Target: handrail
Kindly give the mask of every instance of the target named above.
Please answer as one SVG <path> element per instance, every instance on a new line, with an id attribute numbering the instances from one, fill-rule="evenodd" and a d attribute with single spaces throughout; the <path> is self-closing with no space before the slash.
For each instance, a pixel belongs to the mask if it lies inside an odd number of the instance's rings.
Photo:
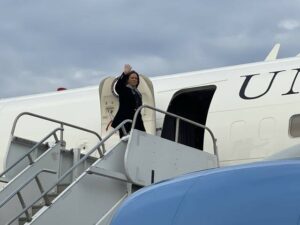
<path id="1" fill-rule="evenodd" d="M 98 143 L 82 158 L 75 164 L 63 174 L 60 178 L 56 183 L 41 194 L 41 196 L 36 199 L 32 204 L 27 207 L 19 214 L 8 223 L 6 224 L 8 225 L 12 223 L 17 219 L 31 207 L 42 198 L 50 191 L 54 188 L 66 177 L 79 165 L 89 157 L 93 152 L 99 148 L 99 146 L 103 145 L 105 141 L 109 139 L 113 134 L 121 128 L 123 128 L 125 124 L 129 122 L 132 123 L 132 120 L 126 119 L 121 123 L 113 130 L 107 135 Z"/>
<path id="2" fill-rule="evenodd" d="M 10 195 L 2 202 L 1 201 L 0 208 L 2 207 L 11 199 L 20 191 L 28 184 L 34 179 L 41 173 L 43 172 L 55 174 L 57 173 L 56 171 L 45 169 L 43 169 L 37 172 L 22 185 Z"/>
<path id="3" fill-rule="evenodd" d="M 57 173 L 56 171 L 45 169 L 43 169 L 39 171 L 33 176 L 29 179 L 15 191 L 9 196 L 0 204 L 0 208 L 16 195 L 18 196 L 20 203 L 23 209 L 26 208 L 26 203 L 25 203 L 21 193 L 20 191 L 28 184 L 34 179 L 35 179 L 39 188 L 41 193 L 45 192 L 44 191 L 39 179 L 38 178 L 37 176 L 41 173 L 43 172 L 55 174 Z M 26 216 L 27 221 L 31 221 L 32 218 L 31 217 L 28 211 L 28 209 L 27 208 L 24 212 Z M 43 196 L 45 201 L 45 204 L 49 204 L 49 200 L 47 196 Z M 9 225 L 11 223 L 10 221 Z"/>
<path id="4" fill-rule="evenodd" d="M 53 135 L 57 135 L 55 134 L 58 130 L 63 131 L 63 128 L 57 128 L 55 129 L 51 132 L 39 142 L 32 147 L 29 151 L 30 152 L 28 152 L 14 163 L 0 174 L 0 178 L 1 177 L 4 175 L 14 167 L 21 161 L 25 158 L 28 157 L 30 162 L 30 166 L 33 162 L 33 161 L 31 157 L 30 156 L 31 153 L 37 148 L 45 141 L 50 137 Z"/>
<path id="5" fill-rule="evenodd" d="M 164 111 L 148 105 L 141 105 L 136 111 L 133 120 L 131 129 L 134 129 L 136 123 L 137 117 L 140 112 L 143 108 L 148 108 L 154 111 L 156 111 L 170 116 L 176 118 L 175 138 L 175 141 L 178 142 L 179 126 L 179 120 L 182 120 L 193 125 L 204 129 L 208 131 L 211 137 L 213 142 L 214 154 L 215 154 L 217 158 L 217 163 L 219 168 L 219 158 L 218 151 L 216 143 L 217 139 L 214 136 L 213 132 L 207 127 L 206 126 L 188 119 L 177 115 L 169 112 Z"/>
<path id="6" fill-rule="evenodd" d="M 47 117 L 32 113 L 28 112 L 23 112 L 18 115 L 14 121 L 13 126 L 11 132 L 11 136 L 13 136 L 16 128 L 17 123 L 20 117 L 27 115 L 41 119 L 56 123 L 60 124 L 62 129 L 64 125 L 70 127 L 87 132 L 96 135 L 100 142 L 102 139 L 99 134 L 94 131 L 78 126 L 72 124 L 57 120 Z M 105 146 L 103 145 L 102 144 L 103 152 L 105 152 Z M 63 135 L 61 131 L 61 140 L 63 139 Z"/>

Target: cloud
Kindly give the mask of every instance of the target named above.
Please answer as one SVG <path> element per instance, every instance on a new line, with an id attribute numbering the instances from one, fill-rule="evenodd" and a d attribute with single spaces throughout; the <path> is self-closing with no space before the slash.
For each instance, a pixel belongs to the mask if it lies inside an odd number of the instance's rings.
<path id="1" fill-rule="evenodd" d="M 282 46 L 279 56 L 283 57 L 296 55 L 300 50 L 298 41 L 300 37 L 299 25 L 298 0 L 275 1 L 271 0 L 262 1 L 256 0 L 251 1 L 231 0 L 226 1 L 188 0 L 184 2 L 179 0 L 170 1 L 108 0 L 63 0 L 59 1 L 33 0 L 22 1 L 18 0 L 0 1 L 0 98 L 45 92 L 54 90 L 60 86 L 74 88 L 90 85 L 99 85 L 99 80 L 108 75 L 117 76 L 121 71 L 124 63 L 130 63 L 137 71 L 150 76 L 155 76 L 251 62 L 263 60 L 274 44 L 280 42 Z M 286 12 L 289 12 L 289 17 L 294 19 L 286 19 Z"/>
<path id="2" fill-rule="evenodd" d="M 280 21 L 278 25 L 280 29 L 281 28 L 287 30 L 293 30 L 299 27 L 300 25 L 300 23 L 298 21 L 290 19 L 286 19 L 288 20 L 284 20 Z"/>

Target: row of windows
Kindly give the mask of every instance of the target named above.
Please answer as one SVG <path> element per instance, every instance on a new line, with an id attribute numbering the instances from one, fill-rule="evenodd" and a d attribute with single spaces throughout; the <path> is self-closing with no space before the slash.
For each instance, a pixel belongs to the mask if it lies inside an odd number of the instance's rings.
<path id="1" fill-rule="evenodd" d="M 267 139 L 271 138 L 274 134 L 275 131 L 276 121 L 271 117 L 267 118 L 264 118 L 264 119 L 260 121 L 259 128 L 259 135 L 261 139 Z M 300 114 L 295 114 L 297 115 L 293 115 L 290 119 L 289 126 L 289 134 L 290 136 L 295 138 L 300 137 Z M 245 121 L 239 120 L 241 121 L 235 121 L 235 122 L 231 124 L 230 132 L 230 136 L 232 140 L 233 142 L 235 138 L 239 138 L 240 134 L 241 131 L 245 129 L 246 124 Z"/>

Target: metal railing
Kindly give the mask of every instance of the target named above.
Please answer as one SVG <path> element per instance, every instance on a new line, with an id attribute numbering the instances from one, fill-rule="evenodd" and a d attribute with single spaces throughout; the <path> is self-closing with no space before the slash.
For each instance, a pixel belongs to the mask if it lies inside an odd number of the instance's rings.
<path id="1" fill-rule="evenodd" d="M 25 213 L 27 222 L 31 221 L 32 218 L 31 218 L 30 214 L 27 209 L 26 208 L 26 204 L 22 196 L 21 191 L 24 187 L 28 185 L 34 178 L 41 193 L 45 192 L 38 177 L 39 174 L 43 172 L 48 173 L 55 174 L 58 172 L 51 170 L 43 169 L 39 171 L 34 175 L 30 178 L 22 185 L 10 195 L 0 204 L 0 208 L 2 207 L 10 200 L 15 196 L 17 195 L 21 205 L 23 209 L 26 209 L 25 211 L 23 212 Z M 45 194 L 43 197 L 46 205 L 50 205 L 51 204 L 47 196 Z"/>
<path id="2" fill-rule="evenodd" d="M 93 153 L 101 146 L 103 145 L 105 141 L 106 141 L 114 134 L 120 129 L 123 129 L 125 124 L 128 123 L 132 123 L 132 120 L 126 119 L 128 120 L 125 120 L 121 123 L 113 130 L 107 135 L 97 144 L 87 153 L 86 153 L 84 157 L 82 158 L 75 164 L 69 169 L 59 178 L 57 182 L 41 194 L 41 196 L 36 199 L 36 200 L 32 202 L 32 204 L 23 209 L 24 210 L 20 213 L 9 222 L 5 225 L 9 225 L 12 223 L 17 219 L 23 214 L 27 211 L 36 203 L 41 199 L 50 191 L 54 188 L 62 181 L 78 166 L 82 163 Z M 125 136 L 127 134 L 126 130 L 124 128 L 125 132 Z"/>
<path id="3" fill-rule="evenodd" d="M 208 131 L 212 139 L 213 143 L 214 155 L 215 155 L 217 159 L 217 164 L 219 168 L 219 158 L 217 146 L 216 142 L 217 140 L 214 136 L 213 132 L 207 127 L 206 126 L 193 121 L 188 119 L 169 112 L 164 111 L 148 105 L 141 105 L 136 111 L 133 120 L 132 125 L 132 129 L 134 129 L 137 119 L 137 117 L 140 112 L 143 108 L 147 108 L 157 112 L 176 118 L 175 135 L 175 142 L 178 143 L 179 132 L 180 126 L 180 120 L 184 121 L 193 125 L 201 128 Z"/>
<path id="4" fill-rule="evenodd" d="M 63 128 L 65 126 L 80 130 L 93 134 L 101 141 L 102 139 L 99 134 L 94 131 L 78 126 L 72 124 L 57 120 L 47 117 L 32 113 L 28 112 L 23 112 L 18 115 L 14 121 L 13 126 L 11 132 L 11 136 L 13 136 L 15 131 L 18 120 L 23 116 L 26 115 L 49 121 L 55 123 L 60 124 L 60 127 Z M 104 153 L 100 152 L 100 148 L 98 149 L 100 157 L 102 157 L 105 152 L 105 147 L 104 145 L 102 146 L 103 152 Z M 63 140 L 63 130 L 61 130 L 60 136 L 60 140 Z"/>
<path id="5" fill-rule="evenodd" d="M 32 165 L 34 162 L 30 154 L 36 149 L 42 145 L 45 141 L 53 135 L 55 140 L 56 140 L 56 144 L 59 141 L 56 134 L 57 131 L 61 131 L 64 129 L 62 128 L 56 128 L 45 137 L 39 142 L 34 145 L 28 152 L 14 163 L 1 173 L 0 176 L 1 177 L 3 176 L 13 168 L 20 162 L 27 157 L 28 157 L 29 163 L 29 165 Z"/>
<path id="6" fill-rule="evenodd" d="M 41 199 L 50 191 L 54 188 L 62 181 L 75 169 L 82 163 L 93 153 L 102 146 L 104 146 L 104 143 L 115 133 L 119 130 L 122 129 L 125 135 L 127 134 L 126 130 L 124 125 L 127 123 L 132 123 L 132 128 L 130 129 L 134 129 L 139 112 L 144 108 L 148 108 L 155 111 L 159 112 L 172 117 L 176 118 L 175 141 L 178 142 L 180 120 L 184 121 L 193 125 L 199 127 L 208 131 L 211 137 L 213 142 L 214 154 L 216 155 L 218 167 L 219 165 L 219 159 L 217 147 L 216 143 L 216 139 L 213 134 L 213 133 L 209 128 L 204 125 L 197 123 L 193 121 L 177 115 L 175 114 L 164 111 L 147 105 L 143 105 L 137 109 L 134 116 L 133 121 L 128 119 L 123 121 L 97 144 L 82 158 L 62 175 L 54 185 L 53 185 L 41 194 L 41 196 L 36 199 L 36 200 L 32 202 L 32 204 L 23 209 L 24 210 L 20 213 L 8 223 L 6 224 L 8 225 L 12 223 L 28 210 L 36 203 Z"/>

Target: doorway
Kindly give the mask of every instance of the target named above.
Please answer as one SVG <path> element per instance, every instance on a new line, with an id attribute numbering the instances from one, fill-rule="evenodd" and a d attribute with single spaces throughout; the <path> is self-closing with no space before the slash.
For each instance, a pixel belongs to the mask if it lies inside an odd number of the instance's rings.
<path id="1" fill-rule="evenodd" d="M 167 111 L 201 124 L 204 125 L 206 124 L 207 115 L 209 110 L 210 104 L 217 86 L 211 85 L 210 86 L 200 87 L 188 89 L 184 89 L 179 91 L 174 94 L 172 98 L 168 107 Z M 185 145 L 202 150 L 203 150 L 204 134 L 204 129 L 195 126 L 184 121 L 180 121 L 179 130 L 178 142 Z M 166 115 L 164 121 L 162 129 L 161 137 L 170 140 L 175 141 L 175 133 L 176 119 L 172 117 Z"/>

